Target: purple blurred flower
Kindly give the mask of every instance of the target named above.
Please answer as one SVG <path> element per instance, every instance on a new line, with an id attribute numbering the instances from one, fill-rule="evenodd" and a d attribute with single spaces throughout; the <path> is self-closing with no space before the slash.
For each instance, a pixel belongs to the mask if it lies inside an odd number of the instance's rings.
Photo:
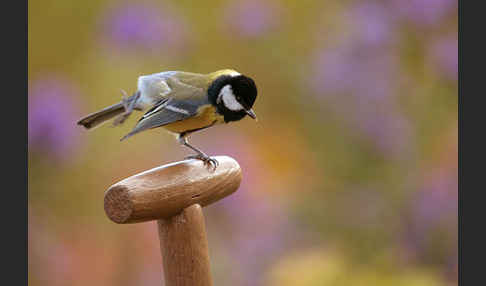
<path id="1" fill-rule="evenodd" d="M 334 223 L 338 223 L 342 227 L 349 227 L 355 230 L 373 230 L 384 225 L 384 218 L 383 216 L 386 212 L 386 201 L 382 194 L 377 191 L 378 187 L 360 185 L 362 186 L 351 186 L 343 187 L 343 191 L 339 192 L 332 204 L 329 208 L 335 208 L 336 219 Z"/>
<path id="2" fill-rule="evenodd" d="M 392 12 L 400 17 L 420 25 L 432 25 L 436 24 L 455 9 L 457 9 L 457 1 L 451 0 L 410 0 L 406 1 L 402 0 L 393 0 L 390 7 Z"/>
<path id="3" fill-rule="evenodd" d="M 352 7 L 346 11 L 344 17 L 348 22 L 348 33 L 343 33 L 343 37 L 330 42 L 338 43 L 318 52 L 314 64 L 314 71 L 311 85 L 317 95 L 334 109 L 336 113 L 347 115 L 343 120 L 370 139 L 384 154 L 395 155 L 405 152 L 410 134 L 410 127 L 407 120 L 397 111 L 394 112 L 397 78 L 400 78 L 399 69 L 398 52 L 395 35 L 396 24 L 390 16 L 386 7 L 374 2 L 364 2 Z"/>
<path id="4" fill-rule="evenodd" d="M 79 103 L 76 99 L 77 93 L 72 85 L 60 79 L 51 78 L 34 81 L 29 90 L 28 115 L 28 133 L 29 151 L 35 151 L 46 152 L 59 158 L 68 159 L 78 145 L 78 141 L 76 126 L 76 122 L 79 117 Z"/>
<path id="5" fill-rule="evenodd" d="M 397 73 L 397 61 L 395 56 L 388 52 L 378 53 L 350 45 L 324 51 L 317 57 L 313 82 L 311 83 L 317 95 L 326 94 L 326 96 L 319 98 L 324 100 L 339 114 L 346 114 L 345 121 L 368 137 L 384 153 L 394 155 L 402 153 L 406 149 L 411 130 L 408 121 L 397 111 L 393 112 L 396 79 Z"/>
<path id="6" fill-rule="evenodd" d="M 378 47 L 384 45 L 388 45 L 395 40 L 395 23 L 386 7 L 374 2 L 361 2 L 345 12 L 344 18 L 348 19 L 351 31 L 350 37 L 358 44 L 367 47 Z"/>
<path id="7" fill-rule="evenodd" d="M 447 36 L 440 39 L 434 42 L 429 49 L 428 56 L 432 64 L 438 68 L 441 73 L 448 78 L 452 80 L 457 80 L 458 72 L 458 42 L 457 33 L 456 35 Z"/>
<path id="8" fill-rule="evenodd" d="M 184 45 L 185 37 L 185 26 L 181 18 L 171 12 L 167 6 L 162 9 L 158 6 L 146 3 L 140 4 L 123 4 L 109 11 L 103 18 L 103 40 L 108 41 L 113 48 L 124 48 L 133 49 L 142 48 L 148 50 L 160 51 L 161 48 L 171 48 L 176 50 Z"/>
<path id="9" fill-rule="evenodd" d="M 242 285 L 261 285 L 264 274 L 272 263 L 285 249 L 291 238 L 290 232 L 294 229 L 279 204 L 273 201 L 267 196 L 260 194 L 251 194 L 248 189 L 240 189 L 238 192 L 227 198 L 221 203 L 221 209 L 232 228 L 232 238 L 229 242 L 228 248 L 237 259 L 235 262 L 239 265 L 237 267 L 242 273 Z"/>
<path id="10" fill-rule="evenodd" d="M 312 86 L 318 94 L 325 93 L 347 93 L 358 98 L 368 97 L 370 99 L 382 99 L 393 94 L 392 87 L 393 77 L 396 73 L 396 61 L 394 56 L 385 52 L 380 54 L 373 51 L 368 51 L 357 46 L 353 46 L 350 42 L 350 45 L 345 45 L 334 48 L 328 49 L 319 53 L 315 62 L 314 71 L 314 76 Z"/>
<path id="11" fill-rule="evenodd" d="M 414 200 L 414 204 L 413 208 L 414 218 L 418 231 L 425 231 L 435 224 L 445 221 L 448 223 L 455 223 L 449 219 L 456 217 L 457 213 L 457 207 L 458 183 L 453 174 L 443 174 L 429 179 L 418 192 Z"/>
<path id="12" fill-rule="evenodd" d="M 412 199 L 412 203 L 409 222 L 406 228 L 403 239 L 406 247 L 410 253 L 420 260 L 434 261 L 440 263 L 446 268 L 450 267 L 450 261 L 457 256 L 457 235 L 458 185 L 456 169 L 455 173 L 441 173 L 429 177 L 416 193 Z"/>
<path id="13" fill-rule="evenodd" d="M 333 49 L 324 51 L 317 55 L 315 62 L 314 70 L 313 74 L 314 74 L 312 85 L 314 89 L 317 93 L 330 92 L 334 93 L 341 92 L 351 92 L 355 79 L 355 75 L 353 72 L 353 63 L 348 59 L 343 51 L 339 49 Z"/>
<path id="14" fill-rule="evenodd" d="M 274 29 L 278 24 L 279 7 L 267 2 L 252 0 L 250 1 L 234 1 L 228 6 L 225 13 L 226 15 L 226 24 L 239 34 L 246 37 L 258 37 Z"/>
<path id="15" fill-rule="evenodd" d="M 370 108 L 358 108 L 354 116 L 354 125 L 369 138 L 374 145 L 385 154 L 394 157 L 401 156 L 407 156 L 409 153 L 409 143 L 411 140 L 411 129 L 410 122 L 398 112 L 383 112 L 383 111 Z"/>
<path id="16" fill-rule="evenodd" d="M 343 18 L 348 20 L 348 33 L 344 33 L 343 38 L 335 39 L 338 44 L 327 48 L 317 54 L 314 67 L 315 71 L 314 86 L 317 92 L 321 92 L 365 94 L 372 97 L 381 97 L 391 94 L 389 86 L 396 71 L 396 58 L 393 46 L 395 42 L 394 32 L 395 26 L 384 7 L 375 3 L 361 3 L 345 11 Z"/>

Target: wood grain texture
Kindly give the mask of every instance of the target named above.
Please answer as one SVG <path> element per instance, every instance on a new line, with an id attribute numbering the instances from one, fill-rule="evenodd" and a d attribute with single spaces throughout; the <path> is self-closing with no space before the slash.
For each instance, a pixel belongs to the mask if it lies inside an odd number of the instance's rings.
<path id="1" fill-rule="evenodd" d="M 200 205 L 195 204 L 183 210 L 183 212 L 171 218 L 158 220 L 158 225 L 165 283 L 166 286 L 212 286 L 212 280 L 210 270 L 210 265 L 207 240 L 203 213 Z"/>
<path id="2" fill-rule="evenodd" d="M 111 220 L 117 223 L 132 223 L 169 218 L 181 212 L 186 208 L 194 204 L 205 206 L 231 194 L 236 191 L 240 184 L 242 178 L 240 165 L 233 159 L 226 156 L 218 156 L 214 158 L 219 161 L 219 166 L 214 170 L 205 166 L 201 160 L 186 160 L 158 167 L 127 178 L 113 185 L 106 191 L 104 199 L 104 208 L 107 215 Z"/>

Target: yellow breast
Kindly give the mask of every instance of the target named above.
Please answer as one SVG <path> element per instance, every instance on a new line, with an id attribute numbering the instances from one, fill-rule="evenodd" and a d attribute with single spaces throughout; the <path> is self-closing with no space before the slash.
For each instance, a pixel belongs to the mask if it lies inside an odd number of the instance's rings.
<path id="1" fill-rule="evenodd" d="M 216 113 L 216 108 L 211 105 L 207 105 L 199 108 L 196 116 L 184 120 L 178 121 L 164 126 L 162 127 L 166 129 L 171 132 L 178 133 L 186 132 L 187 131 L 194 130 L 202 128 L 207 127 L 213 124 L 219 124 L 224 122 L 224 117 Z"/>

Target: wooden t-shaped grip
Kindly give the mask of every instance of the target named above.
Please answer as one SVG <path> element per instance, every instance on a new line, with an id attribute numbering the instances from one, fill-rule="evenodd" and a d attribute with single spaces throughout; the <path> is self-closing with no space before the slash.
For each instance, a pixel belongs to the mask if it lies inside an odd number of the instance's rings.
<path id="1" fill-rule="evenodd" d="M 205 206 L 222 198 L 236 191 L 240 184 L 242 176 L 240 167 L 234 159 L 226 156 L 216 156 L 219 165 L 213 172 L 212 167 L 207 167 L 199 160 L 187 160 L 158 167 L 127 178 L 111 186 L 105 194 L 104 203 L 105 212 L 110 219 L 117 223 L 132 223 L 169 218 L 180 213 L 187 207 L 194 204 Z"/>
<path id="2" fill-rule="evenodd" d="M 158 220 L 159 234 L 165 281 L 165 286 L 177 286 L 193 285 L 208 286 L 212 285 L 209 267 L 209 256 L 203 214 L 200 206 L 205 206 L 235 192 L 240 184 L 242 176 L 240 167 L 234 159 L 226 156 L 217 156 L 219 166 L 214 170 L 203 165 L 202 161 L 196 160 L 187 160 L 166 165 L 149 170 L 130 177 L 115 184 L 106 191 L 104 199 L 104 206 L 107 216 L 116 223 L 134 223 L 152 220 Z"/>

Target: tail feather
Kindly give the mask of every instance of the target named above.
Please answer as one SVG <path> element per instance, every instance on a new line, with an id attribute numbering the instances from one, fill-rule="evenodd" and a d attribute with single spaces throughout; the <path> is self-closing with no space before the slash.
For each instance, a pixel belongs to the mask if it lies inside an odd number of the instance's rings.
<path id="1" fill-rule="evenodd" d="M 103 123 L 124 112 L 124 107 L 122 103 L 121 102 L 116 104 L 115 104 L 105 108 L 97 112 L 88 115 L 84 117 L 77 122 L 78 125 L 82 125 L 83 126 L 87 129 L 91 129 Z"/>
<path id="2" fill-rule="evenodd" d="M 122 102 L 120 102 L 113 105 L 107 107 L 97 112 L 88 115 L 79 120 L 76 124 L 84 126 L 87 129 L 91 129 L 111 119 L 124 112 L 125 112 L 125 108 Z M 123 100 L 129 103 L 134 100 L 136 100 L 140 97 L 136 93 Z M 134 109 L 141 110 L 135 106 Z"/>

